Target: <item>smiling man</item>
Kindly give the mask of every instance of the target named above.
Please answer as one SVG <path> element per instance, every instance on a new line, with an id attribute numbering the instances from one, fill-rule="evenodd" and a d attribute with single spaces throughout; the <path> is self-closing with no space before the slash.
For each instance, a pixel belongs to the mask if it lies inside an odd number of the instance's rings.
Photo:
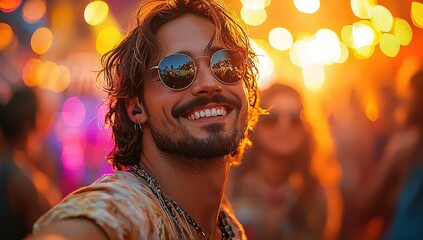
<path id="1" fill-rule="evenodd" d="M 230 166 L 238 163 L 245 146 L 249 144 L 246 133 L 254 127 L 259 112 L 256 67 L 253 61 L 255 57 L 245 33 L 219 1 L 201 0 L 182 0 L 162 1 L 152 0 L 143 2 L 138 11 L 136 23 L 122 42 L 112 51 L 103 57 L 103 70 L 109 102 L 109 110 L 105 119 L 112 127 L 115 146 L 109 157 L 116 170 L 113 174 L 103 176 L 91 185 L 80 189 L 71 194 L 37 221 L 34 227 L 34 238 L 45 239 L 52 236 L 61 236 L 67 239 L 245 239 L 244 231 L 233 214 L 230 206 L 223 194 Z"/>

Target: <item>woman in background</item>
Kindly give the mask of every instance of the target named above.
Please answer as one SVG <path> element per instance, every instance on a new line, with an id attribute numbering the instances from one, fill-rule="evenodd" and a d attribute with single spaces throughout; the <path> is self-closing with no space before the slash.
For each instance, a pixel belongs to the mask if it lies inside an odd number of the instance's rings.
<path id="1" fill-rule="evenodd" d="M 242 166 L 232 170 L 227 191 L 237 216 L 244 226 L 249 239 L 322 239 L 327 215 L 327 205 L 324 190 L 310 171 L 310 163 L 313 155 L 314 139 L 304 118 L 302 98 L 298 92 L 291 87 L 280 84 L 274 84 L 262 93 L 261 106 L 269 111 L 268 115 L 261 116 L 257 126 L 252 136 L 253 146 L 245 155 Z"/>

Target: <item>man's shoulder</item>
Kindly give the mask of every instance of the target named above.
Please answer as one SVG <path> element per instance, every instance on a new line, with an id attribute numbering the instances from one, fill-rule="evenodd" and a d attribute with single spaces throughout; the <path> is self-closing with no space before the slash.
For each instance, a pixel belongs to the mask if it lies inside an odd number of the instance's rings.
<path id="1" fill-rule="evenodd" d="M 118 235 L 122 236 L 133 229 L 139 230 L 139 233 L 147 233 L 156 228 L 155 224 L 163 221 L 163 215 L 160 209 L 160 205 L 152 193 L 147 186 L 136 178 L 129 172 L 118 171 L 112 174 L 108 174 L 101 177 L 91 185 L 79 189 L 68 195 L 58 204 L 38 220 L 34 227 L 34 231 L 38 231 L 42 226 L 66 219 L 80 217 L 91 219 L 106 232 L 109 237 Z M 120 237 L 115 239 L 121 239 Z"/>

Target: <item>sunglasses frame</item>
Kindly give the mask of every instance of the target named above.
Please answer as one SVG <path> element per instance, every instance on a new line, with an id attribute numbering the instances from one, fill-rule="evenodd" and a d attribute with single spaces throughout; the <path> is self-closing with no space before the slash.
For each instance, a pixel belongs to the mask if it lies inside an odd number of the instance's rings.
<path id="1" fill-rule="evenodd" d="M 232 83 L 228 83 L 221 80 L 213 71 L 211 62 L 214 56 L 218 53 L 222 51 L 227 51 L 239 53 L 242 58 L 242 56 L 238 51 L 231 49 L 219 49 L 210 56 L 202 55 L 195 58 L 192 57 L 184 53 L 173 53 L 165 56 L 159 61 L 158 65 L 151 67 L 151 70 L 157 70 L 157 73 L 160 80 L 163 85 L 172 90 L 177 91 L 184 90 L 190 87 L 196 79 L 198 70 L 195 61 L 200 58 L 208 58 L 209 60 L 209 69 L 210 71 L 213 75 L 216 80 L 223 84 L 228 85 L 233 85 L 238 83 L 245 77 L 246 71 L 244 70 L 242 75 L 238 81 Z M 163 60 L 168 57 L 172 56 L 174 55 L 181 55 L 185 56 L 193 62 L 194 68 L 194 74 L 193 78 L 190 83 L 186 86 L 185 87 L 176 89 L 168 86 L 165 83 L 161 76 L 159 67 Z M 242 65 L 245 67 L 246 58 L 244 56 L 243 59 Z"/>

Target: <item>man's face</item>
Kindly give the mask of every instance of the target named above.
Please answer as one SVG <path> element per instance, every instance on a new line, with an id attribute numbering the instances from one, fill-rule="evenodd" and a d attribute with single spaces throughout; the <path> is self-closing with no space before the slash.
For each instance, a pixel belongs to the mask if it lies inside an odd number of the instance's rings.
<path id="1" fill-rule="evenodd" d="M 145 81 L 145 104 L 151 136 L 144 136 L 153 138 L 156 145 L 162 152 L 201 159 L 212 159 L 226 155 L 235 150 L 243 138 L 247 123 L 247 117 L 248 103 L 246 97 L 246 91 L 243 81 L 230 85 L 223 84 L 216 79 L 209 68 L 209 59 L 200 57 L 195 62 L 197 70 L 195 81 L 189 87 L 183 90 L 172 90 L 162 84 L 156 72 L 152 78 Z M 194 59 L 200 56 L 209 56 L 217 50 L 209 50 L 208 45 L 211 39 L 215 28 L 211 22 L 203 18 L 193 15 L 187 15 L 171 21 L 163 25 L 157 32 L 157 37 L 162 49 L 160 59 L 170 54 L 182 52 Z M 220 49 L 227 48 L 220 39 L 214 39 L 210 49 Z"/>

